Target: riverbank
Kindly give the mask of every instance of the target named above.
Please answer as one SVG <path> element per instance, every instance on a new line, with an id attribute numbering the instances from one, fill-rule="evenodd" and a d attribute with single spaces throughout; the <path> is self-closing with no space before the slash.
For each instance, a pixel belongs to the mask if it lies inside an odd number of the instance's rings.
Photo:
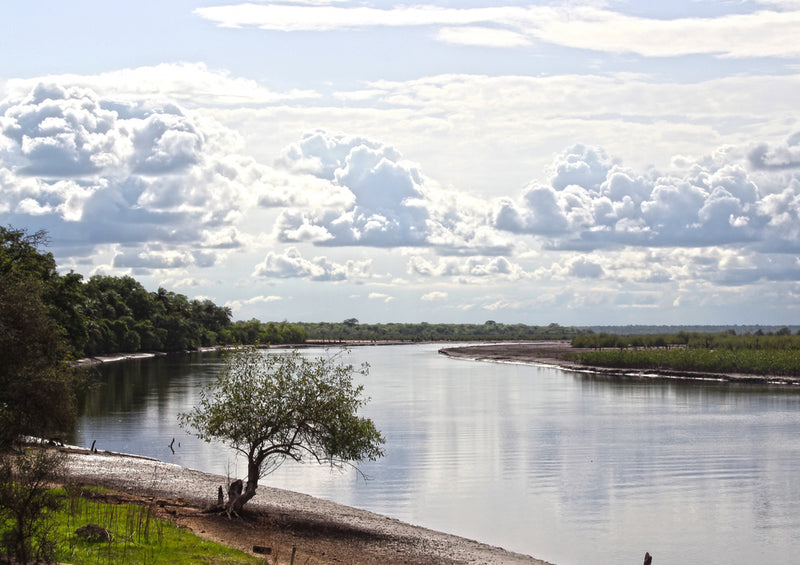
<path id="1" fill-rule="evenodd" d="M 175 354 L 206 353 L 216 351 L 233 351 L 237 346 L 210 346 L 189 350 L 169 353 L 165 352 L 148 352 L 126 353 L 106 354 L 83 358 L 73 361 L 76 367 L 83 368 L 117 362 L 147 359 Z M 309 340 L 303 343 L 295 344 L 261 345 L 257 347 L 264 349 L 294 349 L 317 348 L 345 348 L 371 346 L 404 345 L 419 343 L 415 342 L 392 340 L 348 340 L 344 341 L 318 340 Z"/>
<path id="2" fill-rule="evenodd" d="M 295 547 L 295 562 L 311 565 L 346 564 L 358 565 L 469 565 L 548 565 L 543 561 L 456 536 L 408 524 L 391 518 L 306 495 L 262 485 L 240 519 L 202 512 L 217 502 L 218 487 L 227 485 L 225 477 L 200 472 L 147 458 L 75 449 L 68 451 L 67 476 L 72 483 L 103 486 L 123 494 L 124 501 L 154 503 L 166 518 L 204 538 L 255 554 L 254 547 L 268 548 L 279 564 L 288 563 Z"/>
<path id="3" fill-rule="evenodd" d="M 611 377 L 680 379 L 710 381 L 747 384 L 785 384 L 800 385 L 800 376 L 780 376 L 668 370 L 648 371 L 633 370 L 628 368 L 599 367 L 582 364 L 566 357 L 566 353 L 578 353 L 591 350 L 583 348 L 573 348 L 568 340 L 521 343 L 513 343 L 443 348 L 439 350 L 440 354 L 456 358 L 484 361 L 525 363 L 551 365 L 570 371 L 604 375 Z"/>

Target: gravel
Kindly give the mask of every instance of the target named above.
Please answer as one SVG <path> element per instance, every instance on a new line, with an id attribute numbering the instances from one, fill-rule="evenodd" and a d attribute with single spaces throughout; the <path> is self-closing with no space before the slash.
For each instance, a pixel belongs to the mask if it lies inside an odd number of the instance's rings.
<path id="1" fill-rule="evenodd" d="M 393 563 L 426 563 L 492 565 L 508 564 L 547 565 L 544 561 L 452 535 L 415 526 L 381 515 L 295 492 L 259 485 L 257 496 L 248 503 L 249 508 L 284 518 L 289 517 L 296 523 L 326 532 L 329 538 L 332 532 L 346 532 L 350 538 L 355 531 L 362 539 L 370 539 L 374 547 L 369 551 L 391 553 Z M 201 472 L 147 458 L 103 452 L 73 451 L 68 454 L 68 474 L 71 478 L 133 494 L 184 500 L 201 508 L 216 505 L 218 486 L 226 484 L 226 477 Z"/>

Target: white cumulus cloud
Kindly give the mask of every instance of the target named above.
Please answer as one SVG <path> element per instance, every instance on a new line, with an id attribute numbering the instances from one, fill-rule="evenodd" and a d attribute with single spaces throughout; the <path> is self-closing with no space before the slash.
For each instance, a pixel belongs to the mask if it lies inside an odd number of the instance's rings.
<path id="1" fill-rule="evenodd" d="M 496 228 L 519 234 L 528 234 L 546 239 L 549 247 L 563 249 L 598 249 L 616 246 L 699 247 L 719 245 L 746 244 L 773 251 L 800 249 L 800 240 L 795 224 L 798 213 L 798 180 L 790 176 L 773 176 L 769 182 L 747 170 L 746 159 L 737 160 L 735 152 L 721 161 L 704 159 L 688 164 L 686 170 L 663 174 L 653 172 L 643 175 L 599 157 L 603 151 L 576 146 L 555 158 L 555 173 L 549 184 L 531 183 L 517 200 L 502 198 L 495 201 L 491 215 Z M 769 148 L 764 155 L 781 151 Z M 757 182 L 769 186 L 767 190 L 760 188 Z"/>
<path id="2" fill-rule="evenodd" d="M 87 87 L 57 82 L 40 82 L 24 93 L 13 92 L 0 103 L 0 184 L 0 206 L 11 223 L 25 224 L 28 217 L 37 216 L 37 223 L 49 231 L 54 240 L 82 247 L 85 255 L 100 243 L 123 243 L 129 246 L 151 242 L 188 247 L 234 248 L 241 245 L 241 237 L 231 235 L 241 217 L 258 202 L 278 205 L 297 201 L 297 191 L 306 186 L 290 187 L 287 177 L 237 152 L 236 134 L 215 121 L 168 102 L 146 99 L 123 101 L 100 94 Z M 117 261 L 119 265 L 136 266 L 150 262 L 144 248 L 124 253 Z M 186 264 L 173 259 L 161 263 L 166 268 Z M 201 258 L 199 264 L 210 265 L 208 258 Z"/>
<path id="3" fill-rule="evenodd" d="M 460 282 L 473 283 L 486 278 L 499 279 L 510 281 L 514 281 L 524 278 L 526 274 L 523 268 L 505 257 L 473 257 L 461 258 L 447 257 L 430 260 L 420 255 L 414 255 L 409 260 L 407 269 L 409 274 L 419 277 L 453 277 Z"/>
<path id="4" fill-rule="evenodd" d="M 269 252 L 263 262 L 256 267 L 254 275 L 259 277 L 283 279 L 290 278 L 300 278 L 315 281 L 340 281 L 356 279 L 363 279 L 367 277 L 371 261 L 356 261 L 350 260 L 343 264 L 338 264 L 323 257 L 316 257 L 310 260 L 303 258 L 301 254 L 296 248 L 292 247 L 284 253 Z"/>
<path id="5" fill-rule="evenodd" d="M 448 297 L 448 293 L 441 291 L 432 291 L 421 296 L 419 300 L 426 301 L 432 301 L 430 302 L 437 301 L 446 300 Z"/>
<path id="6" fill-rule="evenodd" d="M 511 244 L 488 226 L 480 211 L 428 186 L 429 180 L 424 177 L 416 165 L 404 159 L 394 148 L 366 138 L 317 131 L 306 135 L 302 140 L 284 150 L 278 164 L 290 171 L 313 175 L 330 181 L 334 190 L 346 190 L 352 199 L 341 198 L 335 206 L 284 210 L 276 224 L 277 238 L 284 243 L 311 241 L 318 245 L 335 246 L 404 247 L 437 247 L 444 253 L 498 253 L 509 250 Z"/>

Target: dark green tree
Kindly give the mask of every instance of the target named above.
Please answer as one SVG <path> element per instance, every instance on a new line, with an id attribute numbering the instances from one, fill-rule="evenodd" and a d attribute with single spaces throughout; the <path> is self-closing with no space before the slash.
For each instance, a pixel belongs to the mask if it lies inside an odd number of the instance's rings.
<path id="1" fill-rule="evenodd" d="M 47 234 L 44 230 L 29 234 L 26 230 L 0 226 L 0 274 L 5 274 L 13 278 L 18 277 L 30 278 L 47 283 L 57 276 L 56 264 L 52 254 L 43 252 L 39 249 L 48 243 Z"/>
<path id="2" fill-rule="evenodd" d="M 68 349 L 63 330 L 50 314 L 51 310 L 43 299 L 57 276 L 52 255 L 37 250 L 46 241 L 42 232 L 30 235 L 23 231 L 0 227 L 0 450 L 6 449 L 21 435 L 46 436 L 56 434 L 69 428 L 74 418 L 73 408 L 74 372 L 67 363 Z"/>
<path id="3" fill-rule="evenodd" d="M 69 346 L 70 355 L 76 358 L 83 356 L 89 339 L 88 328 L 88 319 L 86 315 L 86 299 L 82 275 L 71 272 L 63 276 L 56 277 L 45 292 L 43 298 L 48 305 L 50 315 L 63 330 Z"/>

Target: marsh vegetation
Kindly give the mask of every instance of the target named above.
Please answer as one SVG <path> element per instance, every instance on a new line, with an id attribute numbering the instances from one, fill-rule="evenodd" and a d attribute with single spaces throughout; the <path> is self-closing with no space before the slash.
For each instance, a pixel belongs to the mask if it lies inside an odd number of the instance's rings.
<path id="1" fill-rule="evenodd" d="M 586 365 L 649 370 L 697 371 L 715 373 L 738 373 L 760 375 L 793 376 L 800 374 L 800 335 L 792 335 L 787 328 L 771 334 L 760 332 L 737 335 L 733 332 L 711 333 L 679 332 L 675 334 L 633 335 L 598 334 L 577 336 L 572 341 L 573 348 L 590 348 L 593 350 L 574 353 L 567 353 L 567 357 Z"/>

